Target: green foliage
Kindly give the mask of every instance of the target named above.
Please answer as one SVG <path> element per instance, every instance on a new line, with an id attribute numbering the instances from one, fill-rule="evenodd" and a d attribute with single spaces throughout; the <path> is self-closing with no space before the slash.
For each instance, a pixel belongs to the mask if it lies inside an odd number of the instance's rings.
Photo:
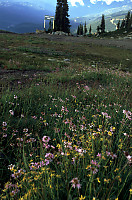
<path id="1" fill-rule="evenodd" d="M 84 31 L 84 35 L 86 35 L 87 31 L 86 21 L 85 20 Z"/>
<path id="2" fill-rule="evenodd" d="M 56 12 L 55 17 L 55 31 L 64 31 L 62 32 L 70 33 L 70 24 L 68 12 L 69 9 L 67 0 L 57 0 Z"/>
<path id="3" fill-rule="evenodd" d="M 105 31 L 105 22 L 104 15 L 102 15 L 101 24 L 100 26 L 101 32 L 102 33 L 106 32 Z"/>
<path id="4" fill-rule="evenodd" d="M 122 20 L 121 27 L 120 24 L 120 19 L 117 25 L 117 29 L 119 30 L 120 29 L 125 29 L 126 31 L 130 31 L 132 28 L 132 14 L 129 10 L 127 14 L 125 17 L 126 18 Z"/>
<path id="5" fill-rule="evenodd" d="M 77 35 L 83 35 L 83 25 L 81 23 L 78 27 L 77 31 Z M 86 31 L 86 30 L 85 29 L 85 31 Z"/>
<path id="6" fill-rule="evenodd" d="M 131 77 L 124 73 L 117 71 L 104 70 L 89 67 L 80 69 L 76 67 L 75 69 L 71 68 L 67 71 L 66 70 L 56 73 L 48 75 L 42 82 L 36 78 L 31 86 L 26 88 L 24 87 L 19 91 L 7 92 L 2 95 L 1 102 L 1 114 L 0 118 L 1 130 L 1 155 L 3 156 L 1 163 L 5 168 L 1 166 L 4 173 L 2 176 L 2 181 L 7 181 L 11 173 L 12 178 L 5 184 L 5 188 L 2 191 L 1 199 L 36 199 L 40 198 L 51 199 L 74 199 L 84 197 L 87 199 L 106 199 L 110 198 L 113 199 L 120 198 L 120 194 L 126 200 L 130 198 L 130 193 L 131 171 L 128 158 L 131 153 L 130 147 L 131 143 L 130 126 L 131 128 L 131 112 L 127 113 L 130 109 L 128 98 L 131 90 Z M 8 159 L 6 164 L 5 159 Z M 9 170 L 6 169 L 7 165 Z"/>

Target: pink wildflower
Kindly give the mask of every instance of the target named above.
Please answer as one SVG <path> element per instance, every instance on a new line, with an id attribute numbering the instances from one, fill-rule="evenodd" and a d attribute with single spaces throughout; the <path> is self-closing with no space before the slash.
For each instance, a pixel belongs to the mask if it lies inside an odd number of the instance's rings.
<path id="1" fill-rule="evenodd" d="M 9 110 L 9 113 L 12 115 L 14 115 L 14 111 L 13 110 Z"/>
<path id="2" fill-rule="evenodd" d="M 49 141 L 50 140 L 51 140 L 49 136 L 44 136 L 42 139 L 42 140 L 44 143 L 48 143 Z"/>
<path id="3" fill-rule="evenodd" d="M 77 186 L 78 190 L 82 187 L 81 186 L 80 182 L 77 177 L 75 178 L 73 178 L 70 182 L 72 183 L 72 187 L 75 188 L 76 188 Z"/>
<path id="4" fill-rule="evenodd" d="M 7 126 L 7 123 L 5 122 L 2 123 L 3 126 Z"/>

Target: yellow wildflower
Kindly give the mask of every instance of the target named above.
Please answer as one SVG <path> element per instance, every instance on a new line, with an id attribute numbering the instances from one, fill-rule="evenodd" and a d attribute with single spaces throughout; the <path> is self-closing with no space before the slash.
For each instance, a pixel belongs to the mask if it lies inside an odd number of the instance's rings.
<path id="1" fill-rule="evenodd" d="M 58 178 L 62 178 L 60 177 L 62 176 L 57 174 L 56 177 Z"/>
<path id="2" fill-rule="evenodd" d="M 132 189 L 128 190 L 130 191 L 130 195 L 132 195 Z"/>
<path id="3" fill-rule="evenodd" d="M 79 196 L 79 200 L 83 200 L 87 197 L 83 197 L 82 194 L 80 198 Z"/>
<path id="4" fill-rule="evenodd" d="M 99 178 L 98 177 L 97 180 L 99 184 L 100 182 Z"/>
<path id="5" fill-rule="evenodd" d="M 114 171 L 115 172 L 119 170 L 117 167 Z"/>
<path id="6" fill-rule="evenodd" d="M 86 169 L 89 169 L 91 166 L 92 165 L 87 165 Z"/>
<path id="7" fill-rule="evenodd" d="M 112 136 L 112 132 L 109 131 L 108 134 L 110 136 Z"/>

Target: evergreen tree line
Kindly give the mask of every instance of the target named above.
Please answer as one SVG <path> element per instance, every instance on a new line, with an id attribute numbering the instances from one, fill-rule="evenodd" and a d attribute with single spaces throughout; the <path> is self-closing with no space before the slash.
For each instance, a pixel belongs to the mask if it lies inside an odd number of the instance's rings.
<path id="1" fill-rule="evenodd" d="M 77 35 L 86 35 L 88 31 L 87 28 L 86 22 L 85 20 L 85 25 L 84 26 L 81 24 L 79 25 L 77 31 Z M 90 24 L 89 33 L 91 36 L 91 31 L 92 29 Z"/>
<path id="2" fill-rule="evenodd" d="M 55 17 L 55 31 L 64 31 L 62 32 L 70 33 L 70 25 L 69 16 L 68 14 L 69 8 L 67 0 L 57 0 L 57 3 Z"/>
<path id="3" fill-rule="evenodd" d="M 97 26 L 97 34 L 105 33 L 105 20 L 104 15 L 102 15 L 101 24 Z M 86 35 L 87 32 L 86 21 L 85 22 L 84 29 L 82 24 L 79 25 L 77 31 L 77 35 Z M 91 35 L 92 29 L 91 24 L 89 30 L 89 35 Z"/>
<path id="4" fill-rule="evenodd" d="M 118 30 L 121 29 L 125 29 L 126 31 L 130 31 L 128 30 L 132 29 L 132 12 L 131 14 L 129 10 L 127 14 L 125 17 L 125 19 L 123 19 L 121 23 L 120 19 L 117 24 L 117 28 Z"/>

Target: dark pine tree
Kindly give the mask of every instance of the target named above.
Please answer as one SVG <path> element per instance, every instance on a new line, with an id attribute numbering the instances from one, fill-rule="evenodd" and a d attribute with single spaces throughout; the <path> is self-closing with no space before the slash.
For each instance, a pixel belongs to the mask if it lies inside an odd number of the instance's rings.
<path id="1" fill-rule="evenodd" d="M 121 25 L 121 29 L 125 28 L 125 20 L 123 18 Z"/>
<path id="2" fill-rule="evenodd" d="M 62 31 L 67 32 L 65 33 L 70 33 L 70 26 L 69 15 L 68 14 L 69 8 L 67 0 L 62 0 Z"/>
<path id="3" fill-rule="evenodd" d="M 101 33 L 105 33 L 105 22 L 104 15 L 102 15 L 101 26 L 100 24 Z"/>
<path id="4" fill-rule="evenodd" d="M 61 31 L 62 29 L 62 1 L 61 0 L 57 0 L 56 10 L 55 17 L 55 31 Z"/>
<path id="5" fill-rule="evenodd" d="M 77 33 L 78 36 L 80 31 L 80 26 L 78 26 Z"/>
<path id="6" fill-rule="evenodd" d="M 79 31 L 79 35 L 83 35 L 83 26 L 84 25 L 80 24 Z"/>
<path id="7" fill-rule="evenodd" d="M 100 34 L 100 26 L 97 26 L 97 34 Z"/>
<path id="8" fill-rule="evenodd" d="M 91 29 L 92 31 L 91 24 L 89 30 L 89 35 L 91 35 Z"/>
<path id="9" fill-rule="evenodd" d="M 132 28 L 132 12 L 131 15 L 131 19 L 130 17 L 131 26 L 131 30 Z"/>
<path id="10" fill-rule="evenodd" d="M 87 31 L 86 21 L 85 20 L 84 31 L 84 35 L 86 35 Z"/>
<path id="11" fill-rule="evenodd" d="M 131 26 L 131 14 L 129 10 L 128 12 L 125 19 L 125 28 L 127 31 L 130 30 Z"/>
<path id="12" fill-rule="evenodd" d="M 67 0 L 57 0 L 57 3 L 55 17 L 55 31 L 63 31 L 67 33 L 71 32 L 70 31 L 70 22 L 68 16 L 69 18 L 68 11 L 69 9 Z"/>
<path id="13" fill-rule="evenodd" d="M 121 29 L 120 28 L 120 19 L 117 24 L 117 30 Z"/>

